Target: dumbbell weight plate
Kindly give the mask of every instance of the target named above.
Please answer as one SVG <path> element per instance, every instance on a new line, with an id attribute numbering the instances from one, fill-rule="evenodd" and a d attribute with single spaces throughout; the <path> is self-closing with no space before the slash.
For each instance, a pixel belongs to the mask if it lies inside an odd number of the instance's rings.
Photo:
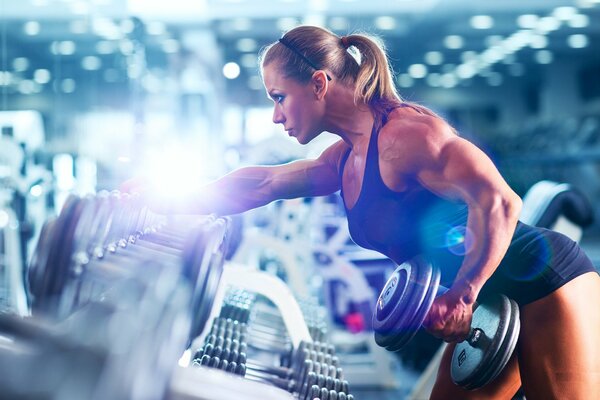
<path id="1" fill-rule="evenodd" d="M 65 202 L 58 217 L 53 221 L 51 231 L 44 238 L 44 242 L 37 245 L 48 250 L 39 249 L 40 254 L 46 253 L 46 257 L 40 257 L 32 267 L 30 275 L 33 298 L 32 308 L 34 312 L 39 311 L 54 314 L 55 310 L 57 297 L 62 293 L 66 280 L 70 275 L 69 270 L 70 260 L 73 244 L 73 237 L 78 217 L 82 210 L 80 199 L 75 196 L 69 196 Z"/>
<path id="2" fill-rule="evenodd" d="M 481 378 L 489 373 L 489 368 L 494 369 L 498 366 L 492 362 L 501 349 L 507 336 L 511 320 L 512 308 L 510 300 L 505 295 L 498 295 L 479 305 L 473 314 L 472 327 L 481 329 L 484 333 L 480 339 L 472 346 L 467 340 L 457 344 L 452 355 L 451 366 L 451 376 L 454 383 L 463 387 L 473 386 L 473 382 L 477 383 Z"/>
<path id="3" fill-rule="evenodd" d="M 496 378 L 501 372 L 509 361 L 516 346 L 518 340 L 520 329 L 519 307 L 515 301 L 511 299 L 509 299 L 511 307 L 510 320 L 508 327 L 507 334 L 498 352 L 491 363 L 487 373 L 482 376 L 478 381 L 474 382 L 465 388 L 469 390 L 474 390 L 483 387 Z"/>
<path id="4" fill-rule="evenodd" d="M 420 315 L 420 310 L 428 300 L 427 296 L 434 273 L 431 265 L 418 256 L 398 266 L 386 283 L 378 299 L 373 319 L 373 325 L 375 340 L 379 346 L 386 347 L 399 343 L 406 343 L 418 332 L 418 326 L 415 330 L 415 318 Z"/>
<path id="5" fill-rule="evenodd" d="M 440 270 L 433 267 L 431 280 L 420 306 L 415 313 L 413 319 L 404 330 L 406 333 L 397 338 L 392 345 L 387 347 L 387 351 L 399 351 L 411 340 L 421 327 L 425 319 L 427 314 L 433 303 L 437 294 L 437 289 L 439 285 L 441 274 Z"/>

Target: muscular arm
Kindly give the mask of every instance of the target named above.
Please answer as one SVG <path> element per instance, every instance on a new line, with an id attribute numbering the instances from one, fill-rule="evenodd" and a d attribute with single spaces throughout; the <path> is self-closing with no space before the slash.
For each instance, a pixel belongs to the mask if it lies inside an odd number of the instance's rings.
<path id="1" fill-rule="evenodd" d="M 482 287 L 499 265 L 507 250 L 513 235 L 521 208 L 521 200 L 509 187 L 489 158 L 473 144 L 453 133 L 445 122 L 427 117 L 404 127 L 400 132 L 405 132 L 402 154 L 406 155 L 400 166 L 401 170 L 410 171 L 423 186 L 443 197 L 454 199 L 462 199 L 468 207 L 467 231 L 470 235 L 471 245 L 460 268 L 451 290 L 467 304 L 473 304 Z"/>
<path id="2" fill-rule="evenodd" d="M 240 168 L 204 186 L 192 197 L 171 202 L 167 207 L 158 207 L 157 212 L 185 214 L 208 214 L 229 215 L 239 213 L 265 205 L 277 199 L 286 199 L 330 194 L 339 189 L 338 165 L 345 146 L 341 140 L 327 149 L 315 160 L 300 160 L 277 166 L 256 166 Z"/>

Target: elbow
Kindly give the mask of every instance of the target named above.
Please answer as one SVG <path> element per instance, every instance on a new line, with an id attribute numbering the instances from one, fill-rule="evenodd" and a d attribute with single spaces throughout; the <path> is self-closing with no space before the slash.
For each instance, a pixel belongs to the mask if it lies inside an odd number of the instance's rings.
<path id="1" fill-rule="evenodd" d="M 502 204 L 502 208 L 507 219 L 515 224 L 516 224 L 519 219 L 521 212 L 523 204 L 522 200 L 517 194 L 512 191 L 508 195 L 503 197 Z"/>

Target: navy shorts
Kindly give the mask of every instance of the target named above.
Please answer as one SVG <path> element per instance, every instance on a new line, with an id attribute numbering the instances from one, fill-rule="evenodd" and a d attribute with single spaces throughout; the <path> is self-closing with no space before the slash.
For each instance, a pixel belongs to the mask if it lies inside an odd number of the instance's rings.
<path id="1" fill-rule="evenodd" d="M 486 297 L 496 293 L 502 293 L 513 299 L 521 306 L 531 303 L 546 296 L 576 277 L 588 272 L 597 272 L 591 261 L 577 243 L 564 235 L 547 229 L 535 227 L 519 222 L 516 228 L 513 239 L 505 256 L 497 269 L 484 285 L 478 297 L 478 301 L 485 301 Z M 431 255 L 434 264 L 442 270 L 442 284 L 447 286 L 451 285 L 464 258 L 443 250 Z"/>

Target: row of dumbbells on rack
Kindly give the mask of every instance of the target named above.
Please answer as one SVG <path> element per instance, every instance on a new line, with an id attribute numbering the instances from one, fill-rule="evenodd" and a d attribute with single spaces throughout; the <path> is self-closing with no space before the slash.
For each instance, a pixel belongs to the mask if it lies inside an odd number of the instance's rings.
<path id="1" fill-rule="evenodd" d="M 302 341 L 296 349 L 291 346 L 280 317 L 259 298 L 253 294 L 237 290 L 229 293 L 224 302 L 219 317 L 215 319 L 202 347 L 196 351 L 192 365 L 212 367 L 253 380 L 273 385 L 289 392 L 299 399 L 320 399 L 324 400 L 353 399 L 353 395 L 349 393 L 348 381 L 344 379 L 343 372 L 333 346 L 321 341 L 325 339 L 326 332 L 324 320 L 315 318 L 322 313 L 318 306 L 309 302 L 303 302 L 305 320 L 313 336 L 313 342 Z"/>
<path id="2" fill-rule="evenodd" d="M 0 348 L 0 393 L 2 398 L 119 399 L 162 399 L 168 389 L 170 375 L 190 341 L 202 331 L 208 318 L 223 269 L 224 256 L 228 248 L 228 219 L 206 216 L 179 226 L 165 224 L 165 218 L 151 213 L 136 197 L 114 192 L 102 192 L 95 196 L 68 198 L 57 217 L 44 223 L 29 272 L 29 293 L 32 300 L 32 317 L 20 318 L 0 314 L 0 337 L 9 339 L 13 345 Z"/>

